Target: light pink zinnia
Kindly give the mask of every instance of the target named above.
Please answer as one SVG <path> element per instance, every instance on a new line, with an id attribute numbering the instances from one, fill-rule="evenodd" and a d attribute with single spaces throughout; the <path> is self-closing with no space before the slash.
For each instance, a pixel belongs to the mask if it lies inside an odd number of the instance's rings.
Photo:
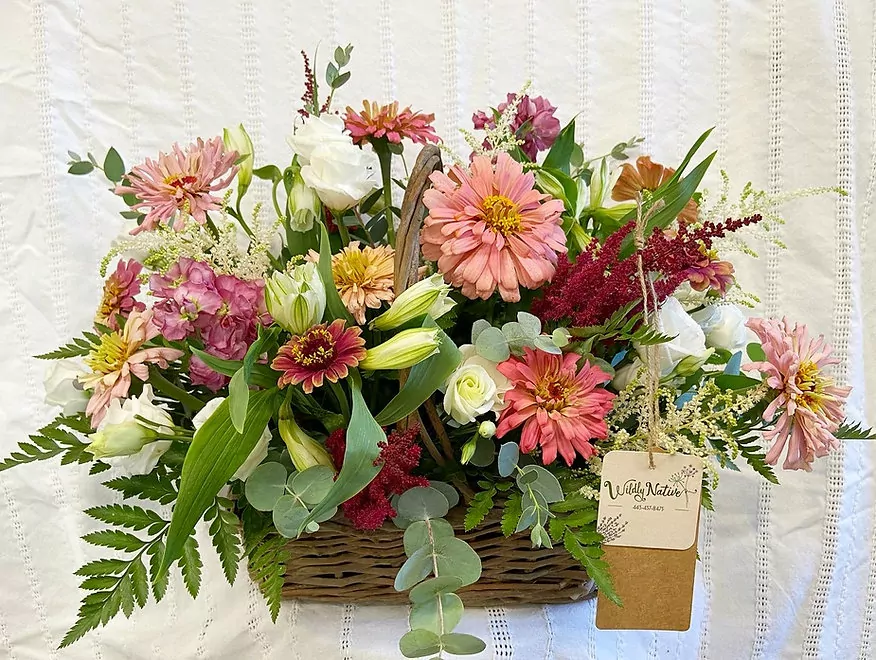
<path id="1" fill-rule="evenodd" d="M 102 335 L 99 343 L 85 360 L 92 373 L 79 379 L 86 389 L 94 390 L 85 410 L 90 417 L 93 428 L 97 428 L 112 401 L 127 395 L 131 382 L 131 373 L 144 382 L 149 378 L 148 364 L 157 364 L 161 369 L 184 354 L 180 350 L 162 347 L 140 348 L 144 343 L 159 334 L 158 328 L 152 323 L 152 310 L 131 312 L 122 330 Z"/>
<path id="2" fill-rule="evenodd" d="M 369 102 L 365 100 L 362 112 L 358 113 L 348 106 L 344 117 L 345 125 L 355 144 L 361 145 L 377 139 L 384 138 L 389 142 L 399 144 L 405 137 L 416 143 L 424 144 L 428 141 L 437 143 L 439 139 L 431 124 L 434 120 L 434 114 L 429 113 L 413 112 L 409 106 L 400 111 L 398 101 L 380 107 L 376 102 Z"/>
<path id="3" fill-rule="evenodd" d="M 131 208 L 147 211 L 143 222 L 130 233 L 136 234 L 142 231 L 155 229 L 161 221 L 173 221 L 172 227 L 178 231 L 185 225 L 185 215 L 177 212 L 182 210 L 189 214 L 200 224 L 206 223 L 206 211 L 221 209 L 221 199 L 210 194 L 228 186 L 238 169 L 234 164 L 237 158 L 236 151 L 226 152 L 221 138 L 216 137 L 204 142 L 200 137 L 184 151 L 175 143 L 171 154 L 160 153 L 157 161 L 147 158 L 143 165 L 135 166 L 127 176 L 130 186 L 116 186 L 115 193 L 119 195 L 134 194 L 140 201 Z"/>
<path id="4" fill-rule="evenodd" d="M 427 259 L 438 262 L 438 268 L 446 281 L 459 288 L 467 298 L 488 298 L 498 289 L 503 300 L 513 303 L 520 300 L 519 285 L 533 290 L 551 280 L 556 270 L 557 254 L 567 252 L 560 217 L 564 203 L 534 190 L 534 174 L 524 173 L 522 166 L 504 153 L 499 155 L 494 169 L 489 158 L 481 156 L 473 158 L 470 172 L 458 166 L 451 167 L 449 175 L 437 171 L 430 176 L 433 187 L 424 194 L 424 203 L 429 209 L 420 237 L 423 254 Z"/>
<path id="5" fill-rule="evenodd" d="M 498 365 L 498 370 L 510 380 L 512 388 L 503 395 L 507 407 L 501 412 L 496 436 L 500 438 L 523 424 L 520 445 L 521 451 L 528 453 L 541 445 L 543 464 L 553 463 L 559 453 L 568 465 L 572 465 L 577 453 L 587 460 L 596 452 L 590 440 L 607 438 L 608 430 L 605 416 L 612 406 L 614 394 L 598 386 L 609 381 L 610 376 L 587 361 L 580 370 L 576 366 L 580 356 L 574 353 L 556 355 L 525 347 L 523 357 L 512 357 Z"/>
<path id="6" fill-rule="evenodd" d="M 118 330 L 119 326 L 117 317 L 127 318 L 132 311 L 141 311 L 145 309 L 145 304 L 134 299 L 140 292 L 141 286 L 138 278 L 143 265 L 133 260 L 126 261 L 119 261 L 115 270 L 107 279 L 104 285 L 102 299 L 95 316 L 95 322 L 106 326 L 113 330 Z"/>
<path id="7" fill-rule="evenodd" d="M 831 350 L 822 337 L 810 338 L 806 326 L 796 324 L 792 327 L 788 320 L 751 318 L 746 324 L 759 336 L 767 361 L 743 365 L 744 370 L 762 372 L 768 386 L 778 393 L 764 412 L 763 419 L 769 423 L 778 415 L 775 428 L 764 433 L 764 438 L 774 442 L 765 459 L 768 464 L 775 465 L 787 444 L 788 450 L 782 468 L 810 470 L 814 457 L 823 457 L 839 445 L 834 433 L 844 418 L 844 402 L 851 388 L 837 386 L 834 380 L 823 373 L 824 366 L 839 363 L 838 359 L 831 357 Z"/>

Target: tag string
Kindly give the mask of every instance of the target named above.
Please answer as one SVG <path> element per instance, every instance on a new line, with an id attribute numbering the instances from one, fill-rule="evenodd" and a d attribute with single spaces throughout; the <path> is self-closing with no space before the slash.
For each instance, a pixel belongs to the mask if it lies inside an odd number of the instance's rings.
<path id="1" fill-rule="evenodd" d="M 655 469 L 654 450 L 658 447 L 661 425 L 661 419 L 659 401 L 659 390 L 660 374 L 658 348 L 655 344 L 649 344 L 644 347 L 643 359 L 646 373 L 645 387 L 646 407 L 645 415 L 639 422 L 645 426 L 650 469 Z M 645 246 L 645 231 L 648 221 L 655 212 L 664 206 L 663 200 L 657 200 L 644 214 L 641 191 L 636 197 L 637 211 L 635 230 L 635 242 L 637 253 L 637 273 L 642 292 L 643 318 L 644 326 L 652 326 L 659 329 L 659 319 L 657 301 L 652 282 L 645 272 L 643 261 L 643 250 Z"/>

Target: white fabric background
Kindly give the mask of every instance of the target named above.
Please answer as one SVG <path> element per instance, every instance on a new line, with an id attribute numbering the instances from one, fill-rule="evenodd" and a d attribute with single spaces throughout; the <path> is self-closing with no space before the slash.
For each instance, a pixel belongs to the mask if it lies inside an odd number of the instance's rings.
<path id="1" fill-rule="evenodd" d="M 617 0 L 353 2 L 158 0 L 3 0 L 0 10 L 0 318 L 0 418 L 2 454 L 49 416 L 40 387 L 43 365 L 28 356 L 53 348 L 88 323 L 100 286 L 96 265 L 119 228 L 118 205 L 97 177 L 65 176 L 66 149 L 101 153 L 114 144 L 130 165 L 178 140 L 217 134 L 223 127 L 243 120 L 254 139 L 258 162 L 282 162 L 290 157 L 285 142 L 301 92 L 300 50 L 353 41 L 353 78 L 340 100 L 358 106 L 361 98 L 395 99 L 435 113 L 440 132 L 461 149 L 454 127 L 468 125 L 470 114 L 532 78 L 534 91 L 548 95 L 566 119 L 580 110 L 580 137 L 593 156 L 635 133 L 647 136 L 647 149 L 663 162 L 677 161 L 702 129 L 717 125 L 711 144 L 739 187 L 747 180 L 772 189 L 838 183 L 851 195 L 789 204 L 785 252 L 770 250 L 743 268 L 746 287 L 761 293 L 764 313 L 787 314 L 830 336 L 844 362 L 838 376 L 856 386 L 849 413 L 874 420 L 872 350 L 874 243 L 871 217 L 876 176 L 876 47 L 873 3 L 866 0 Z M 485 658 L 519 659 L 648 658 L 873 658 L 876 594 L 874 445 L 850 442 L 811 474 L 783 474 L 781 487 L 771 487 L 748 473 L 725 475 L 715 501 L 718 513 L 703 518 L 693 624 L 684 634 L 595 631 L 593 603 L 545 608 L 470 610 L 460 628 L 487 639 Z M 255 590 L 245 579 L 229 589 L 209 552 L 202 595 L 193 603 L 177 582 L 163 603 L 114 622 L 62 653 L 54 650 L 75 614 L 79 597 L 72 571 L 96 553 L 78 538 L 92 527 L 81 508 L 109 500 L 110 494 L 77 468 L 39 464 L 0 474 L 0 656 L 11 658 L 272 658 L 373 660 L 399 657 L 395 642 L 407 627 L 404 609 L 286 604 L 275 627 Z"/>

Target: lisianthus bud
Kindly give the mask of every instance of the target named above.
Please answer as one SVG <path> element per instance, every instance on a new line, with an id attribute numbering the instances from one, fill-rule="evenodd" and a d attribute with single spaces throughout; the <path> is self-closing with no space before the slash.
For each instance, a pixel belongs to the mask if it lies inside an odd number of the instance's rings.
<path id="1" fill-rule="evenodd" d="M 360 368 L 368 370 L 392 370 L 408 368 L 424 360 L 438 351 L 440 343 L 439 328 L 412 328 L 401 332 L 376 347 L 367 350 L 365 359 L 359 363 Z"/>
<path id="2" fill-rule="evenodd" d="M 306 434 L 297 424 L 293 418 L 290 406 L 284 403 L 280 410 L 278 428 L 281 436 L 287 447 L 293 464 L 298 472 L 317 465 L 324 465 L 335 471 L 335 467 L 329 454 L 324 446 Z"/>
<path id="3" fill-rule="evenodd" d="M 54 360 L 47 369 L 44 378 L 45 402 L 49 404 L 59 406 L 63 409 L 63 413 L 68 416 L 85 411 L 90 396 L 89 392 L 85 391 L 78 379 L 82 375 L 87 373 L 80 363 L 72 359 Z"/>
<path id="4" fill-rule="evenodd" d="M 265 294 L 266 304 L 271 315 L 280 326 L 296 335 L 301 334 L 321 321 L 326 307 L 326 292 L 315 263 L 308 262 L 293 267 L 291 273 L 276 272 L 266 281 Z"/>
<path id="5" fill-rule="evenodd" d="M 223 141 L 226 148 L 230 151 L 236 151 L 238 155 L 238 172 L 237 176 L 238 184 L 238 195 L 241 196 L 246 192 L 252 180 L 253 173 L 254 151 L 253 144 L 242 124 L 240 124 L 236 127 L 223 129 Z"/>
<path id="6" fill-rule="evenodd" d="M 158 436 L 157 432 L 142 425 L 136 421 L 127 421 L 119 424 L 111 424 L 89 436 L 91 442 L 85 449 L 99 459 L 108 457 L 127 456 L 137 453 L 147 444 L 154 441 Z"/>
<path id="7" fill-rule="evenodd" d="M 490 438 L 494 436 L 496 432 L 497 428 L 495 423 L 489 420 L 485 420 L 480 424 L 478 428 L 478 432 L 480 436 L 486 438 Z"/>
<path id="8" fill-rule="evenodd" d="M 321 206 L 316 192 L 305 183 L 299 169 L 296 169 L 293 175 L 293 182 L 288 198 L 288 204 L 291 221 L 290 225 L 293 230 L 303 232 L 311 230 L 315 219 L 319 214 Z"/>
<path id="9" fill-rule="evenodd" d="M 373 320 L 370 325 L 380 330 L 391 330 L 427 313 L 435 320 L 449 311 L 456 304 L 449 296 L 450 286 L 444 282 L 443 277 L 439 272 L 425 279 L 418 282 L 398 295 L 388 310 Z"/>

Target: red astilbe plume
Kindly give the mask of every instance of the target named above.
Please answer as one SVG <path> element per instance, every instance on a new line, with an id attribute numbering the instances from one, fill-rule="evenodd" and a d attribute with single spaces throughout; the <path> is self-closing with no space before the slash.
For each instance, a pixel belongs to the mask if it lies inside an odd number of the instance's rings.
<path id="1" fill-rule="evenodd" d="M 298 112 L 302 117 L 309 117 L 310 113 L 306 108 L 315 106 L 315 78 L 307 53 L 302 49 L 301 54 L 303 58 L 304 73 L 305 91 L 301 98 L 304 105 Z"/>
<path id="2" fill-rule="evenodd" d="M 573 326 L 582 327 L 602 324 L 617 310 L 641 298 L 641 290 L 637 275 L 636 252 L 624 259 L 619 258 L 624 239 L 634 230 L 635 221 L 630 221 L 606 239 L 604 245 L 594 239 L 573 265 L 562 260 L 551 284 L 546 288 L 542 299 L 534 301 L 533 312 L 546 321 L 570 320 Z M 659 304 L 689 278 L 702 259 L 704 250 L 711 249 L 713 240 L 762 220 L 759 214 L 738 220 L 730 219 L 720 223 L 706 222 L 698 228 L 680 227 L 675 235 L 669 235 L 658 228 L 653 231 L 641 252 L 645 271 L 659 274 L 654 283 L 655 304 Z"/>
<path id="3" fill-rule="evenodd" d="M 393 430 L 384 442 L 379 443 L 381 451 L 374 465 L 382 464 L 381 470 L 372 482 L 362 491 L 341 505 L 343 512 L 356 528 L 362 530 L 372 530 L 381 527 L 386 520 L 397 516 L 397 512 L 392 506 L 389 498 L 393 495 L 399 495 L 414 487 L 424 487 L 430 485 L 427 478 L 409 474 L 419 465 L 422 448 L 416 443 L 420 428 L 413 426 L 403 431 Z M 336 466 L 342 467 L 346 445 L 344 428 L 331 433 L 325 443 Z"/>

